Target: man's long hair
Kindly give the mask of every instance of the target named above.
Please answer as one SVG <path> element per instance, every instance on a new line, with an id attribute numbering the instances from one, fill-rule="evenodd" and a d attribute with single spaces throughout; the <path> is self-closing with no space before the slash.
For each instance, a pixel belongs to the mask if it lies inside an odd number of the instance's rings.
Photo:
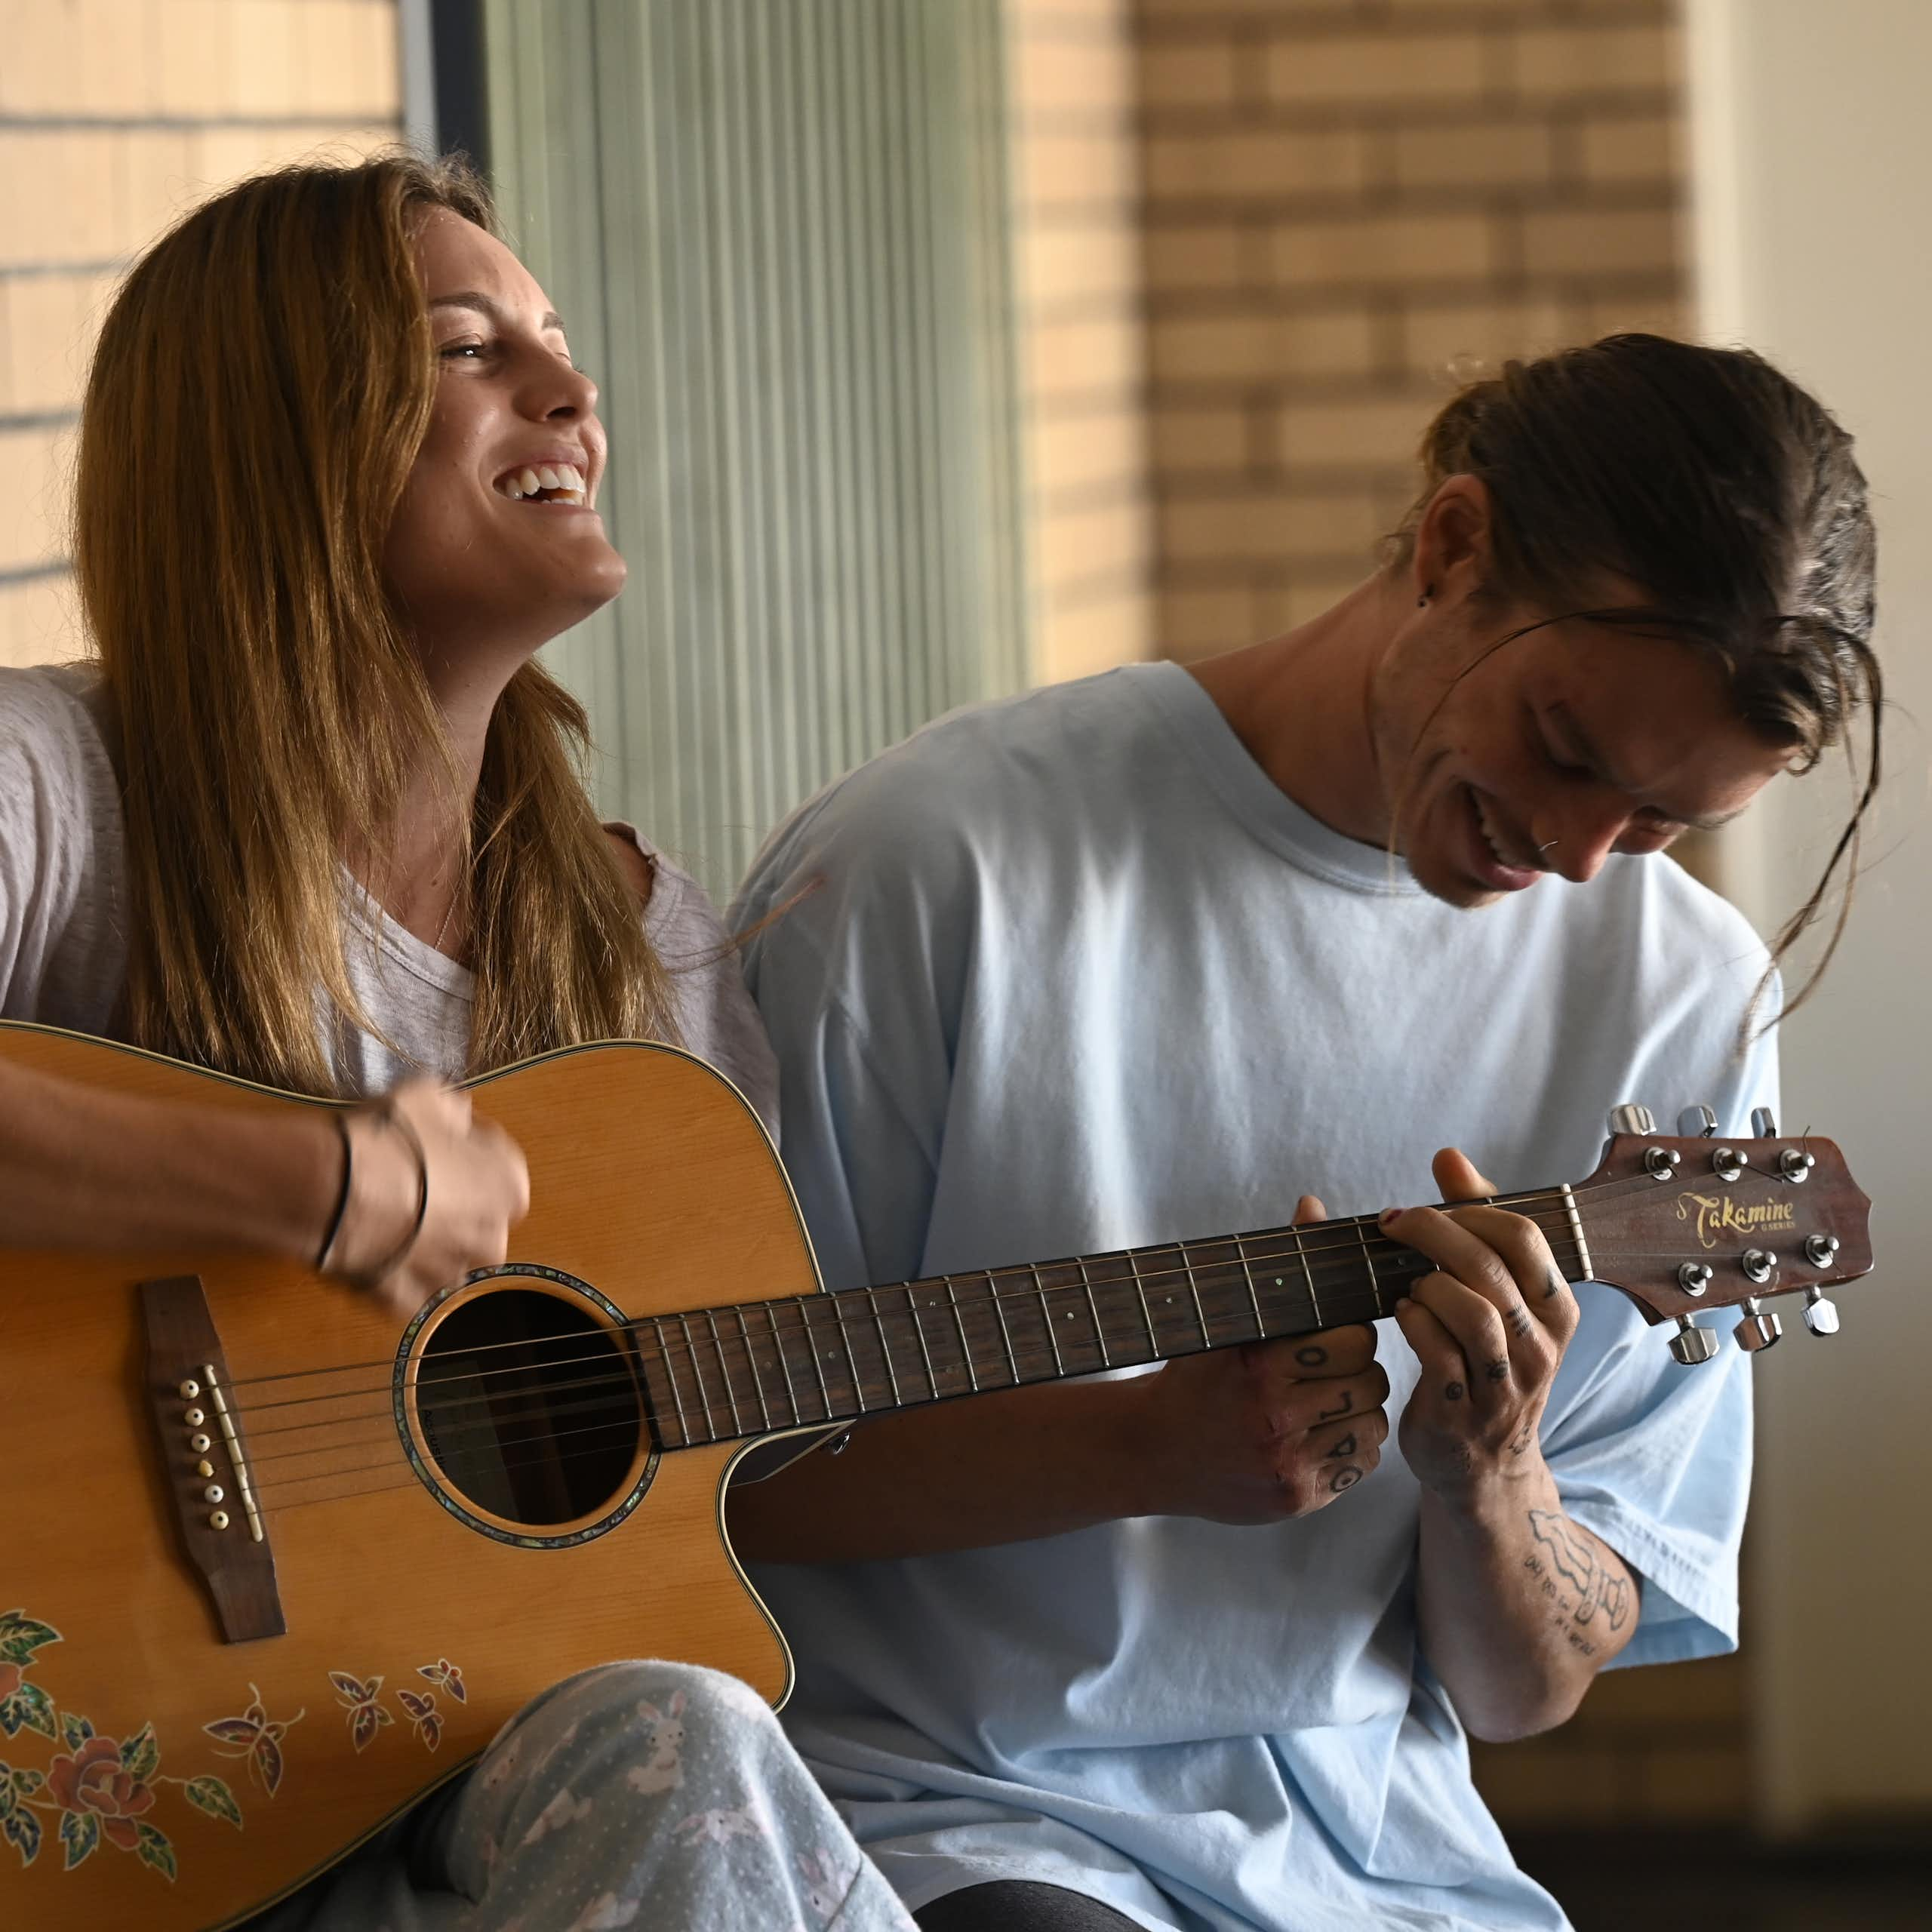
<path id="1" fill-rule="evenodd" d="M 407 782 L 428 761 L 456 781 L 441 718 L 381 567 L 386 536 L 429 422 L 437 368 L 413 244 L 421 220 L 438 208 L 491 229 L 488 192 L 465 167 L 393 152 L 354 165 L 303 165 L 246 180 L 194 210 L 149 251 L 119 290 L 100 333 L 81 417 L 75 509 L 75 575 L 117 724 L 127 841 L 128 1032 L 136 1043 L 245 1077 L 306 1093 L 330 1091 L 325 1010 L 373 1031 L 348 977 L 344 913 L 356 894 L 346 855 L 388 854 Z M 512 677 L 491 719 L 468 838 L 467 889 L 476 989 L 469 1060 L 475 1071 L 594 1038 L 674 1035 L 666 978 L 581 779 L 589 740 L 583 708 L 534 661 Z"/>

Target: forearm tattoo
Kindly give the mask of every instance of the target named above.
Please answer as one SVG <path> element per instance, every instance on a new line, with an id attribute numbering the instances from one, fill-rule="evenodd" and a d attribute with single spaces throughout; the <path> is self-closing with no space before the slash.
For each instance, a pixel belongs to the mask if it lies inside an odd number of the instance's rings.
<path id="1" fill-rule="evenodd" d="M 1549 1552 L 1547 1564 L 1535 1553 L 1524 1558 L 1524 1567 L 1540 1580 L 1543 1595 L 1563 1613 L 1558 1619 L 1571 1647 L 1586 1655 L 1594 1655 L 1598 1646 L 1581 1634 L 1581 1628 L 1595 1624 L 1599 1617 L 1611 1633 L 1620 1631 L 1629 1615 L 1633 1592 L 1631 1580 L 1598 1555 L 1593 1540 L 1558 1512 L 1532 1509 L 1527 1513 L 1533 1534 Z M 1566 1583 L 1576 1594 L 1574 1601 L 1563 1589 Z"/>

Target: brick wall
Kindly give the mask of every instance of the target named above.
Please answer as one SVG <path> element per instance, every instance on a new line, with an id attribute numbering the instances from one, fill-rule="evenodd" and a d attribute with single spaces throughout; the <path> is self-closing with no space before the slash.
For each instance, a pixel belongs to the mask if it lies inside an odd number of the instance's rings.
<path id="1" fill-rule="evenodd" d="M 1158 638 L 1162 650 L 1185 657 L 1279 631 L 1315 613 L 1362 577 L 1414 493 L 1413 447 L 1460 365 L 1586 340 L 1625 325 L 1675 331 L 1684 321 L 1678 23 L 1671 0 L 1139 0 L 1152 457 L 1157 516 Z"/>
<path id="2" fill-rule="evenodd" d="M 1009 0 L 1008 17 L 1017 278 L 1020 307 L 1028 546 L 1036 676 L 1043 682 L 1077 675 L 1149 654 L 1151 537 L 1146 481 L 1135 100 L 1136 72 L 1129 0 Z"/>
<path id="3" fill-rule="evenodd" d="M 74 654 L 78 647 L 66 569 L 67 497 L 72 428 L 94 332 L 118 272 L 181 209 L 240 174 L 337 143 L 360 148 L 398 131 L 400 109 L 395 0 L 0 0 L 0 663 L 29 663 Z"/>
<path id="4" fill-rule="evenodd" d="M 1414 494 L 1414 445 L 1462 371 L 1634 326 L 1672 332 L 1687 325 L 1678 20 L 1670 0 L 1137 0 L 1152 485 L 1157 508 L 1155 638 L 1162 651 L 1186 658 L 1277 632 L 1316 613 L 1362 578 Z M 1595 1685 L 1577 1719 L 1543 1739 L 1474 1751 L 1478 1780 L 1500 1817 L 1512 1828 L 1741 1818 L 1748 1814 L 1749 1767 L 1743 1672 L 1735 1659 L 1612 1674 Z"/>

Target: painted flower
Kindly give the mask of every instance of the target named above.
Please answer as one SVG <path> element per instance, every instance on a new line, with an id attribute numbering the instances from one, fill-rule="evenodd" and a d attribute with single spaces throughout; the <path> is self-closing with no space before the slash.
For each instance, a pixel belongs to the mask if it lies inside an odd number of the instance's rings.
<path id="1" fill-rule="evenodd" d="M 120 1745 L 106 1737 L 88 1737 L 72 1755 L 56 1755 L 47 1767 L 47 1790 L 64 1811 L 98 1816 L 102 1832 L 112 1844 L 125 1851 L 134 1849 L 138 1838 L 136 1821 L 152 1807 L 155 1796 L 149 1785 L 123 1770 Z"/>

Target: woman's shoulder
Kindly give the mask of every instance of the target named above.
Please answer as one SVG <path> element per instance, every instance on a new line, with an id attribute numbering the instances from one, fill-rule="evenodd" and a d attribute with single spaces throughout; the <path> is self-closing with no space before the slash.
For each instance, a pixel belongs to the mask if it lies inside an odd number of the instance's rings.
<path id="1" fill-rule="evenodd" d="M 47 768 L 108 762 L 109 713 L 105 690 L 98 667 L 88 661 L 31 667 L 0 666 L 0 755 Z"/>
<path id="2" fill-rule="evenodd" d="M 647 933 L 669 978 L 681 1037 L 678 1043 L 718 1069 L 737 1086 L 776 1137 L 777 1119 L 777 1071 L 759 1014 L 745 986 L 739 946 L 712 900 L 697 880 L 628 823 L 607 823 L 628 873 L 635 864 L 649 878 L 645 912 Z"/>

